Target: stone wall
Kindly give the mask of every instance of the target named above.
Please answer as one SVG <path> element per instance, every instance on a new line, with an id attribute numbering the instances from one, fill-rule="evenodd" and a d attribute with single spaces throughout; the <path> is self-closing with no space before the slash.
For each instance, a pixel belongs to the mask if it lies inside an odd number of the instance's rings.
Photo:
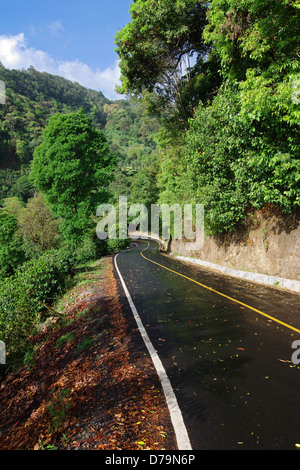
<path id="1" fill-rule="evenodd" d="M 266 207 L 262 210 L 254 212 L 248 216 L 244 225 L 236 232 L 216 238 L 207 236 L 201 249 L 193 252 L 186 249 L 187 244 L 179 240 L 172 240 L 169 246 L 171 254 L 196 258 L 230 268 L 275 276 L 300 281 L 300 220 L 299 213 L 292 216 L 288 216 L 278 213 L 274 209 Z"/>

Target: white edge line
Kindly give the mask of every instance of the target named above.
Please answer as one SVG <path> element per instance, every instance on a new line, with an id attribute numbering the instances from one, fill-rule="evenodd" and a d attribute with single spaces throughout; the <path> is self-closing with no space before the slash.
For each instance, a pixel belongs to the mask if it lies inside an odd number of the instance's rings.
<path id="1" fill-rule="evenodd" d="M 165 396 L 171 419 L 174 429 L 176 437 L 178 449 L 181 450 L 192 450 L 191 444 L 189 438 L 177 400 L 170 381 L 158 355 L 144 327 L 140 317 L 130 295 L 123 278 L 120 272 L 116 261 L 119 253 L 114 258 L 115 266 L 119 277 L 126 295 L 134 317 L 141 335 L 147 348 L 152 360 L 161 383 Z"/>

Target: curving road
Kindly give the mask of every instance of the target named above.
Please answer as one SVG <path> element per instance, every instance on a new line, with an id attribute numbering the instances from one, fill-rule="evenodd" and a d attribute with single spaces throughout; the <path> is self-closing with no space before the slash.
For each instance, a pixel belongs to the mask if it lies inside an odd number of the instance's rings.
<path id="1" fill-rule="evenodd" d="M 137 241 L 137 245 L 118 255 L 116 262 L 119 270 L 150 339 L 167 373 L 178 401 L 193 450 L 254 449 L 296 449 L 300 443 L 300 403 L 298 397 L 300 382 L 300 365 L 292 364 L 292 342 L 300 338 L 300 296 L 277 288 L 267 287 L 236 279 L 179 261 L 159 253 L 158 244 L 152 241 Z"/>

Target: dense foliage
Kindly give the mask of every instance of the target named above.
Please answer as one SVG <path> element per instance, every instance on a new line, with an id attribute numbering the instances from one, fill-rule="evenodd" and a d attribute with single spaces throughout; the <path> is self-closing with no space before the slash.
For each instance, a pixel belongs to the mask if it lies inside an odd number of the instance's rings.
<path id="1" fill-rule="evenodd" d="M 1 338 L 6 344 L 7 350 L 10 354 L 14 354 L 26 351 L 26 337 L 34 331 L 34 329 L 43 318 L 43 312 L 45 309 L 45 304 L 50 306 L 64 289 L 72 268 L 75 266 L 75 259 L 74 255 L 64 250 L 48 251 L 36 259 L 33 259 L 24 264 L 17 269 L 14 275 L 3 280 L 0 285 L 0 326 Z"/>
<path id="2" fill-rule="evenodd" d="M 35 187 L 44 194 L 46 200 L 53 214 L 62 218 L 61 230 L 65 236 L 66 241 L 77 240 L 83 237 L 90 224 L 91 218 L 95 213 L 98 205 L 107 201 L 108 197 L 107 187 L 112 177 L 113 161 L 106 139 L 102 131 L 94 128 L 89 118 L 80 110 L 78 113 L 60 114 L 50 118 L 49 123 L 43 134 L 43 142 L 35 149 L 31 174 Z"/>
<path id="3" fill-rule="evenodd" d="M 151 99 L 152 105 L 147 108 L 162 117 L 163 129 L 159 136 L 161 158 L 156 180 L 161 203 L 196 202 L 205 204 L 206 228 L 214 235 L 236 229 L 251 208 L 261 208 L 267 203 L 287 213 L 296 210 L 300 205 L 299 190 L 300 167 L 299 136 L 300 104 L 299 25 L 300 16 L 299 2 L 291 0 L 213 0 L 209 3 L 196 0 L 135 0 L 131 7 L 131 22 L 116 35 L 117 50 L 121 60 L 122 88 Z M 168 109 L 177 107 L 177 113 L 165 113 L 164 104 L 168 104 Z M 178 105 L 181 99 L 184 104 L 185 113 Z M 183 70 L 189 56 L 189 68 Z M 176 77 L 176 88 L 172 85 Z"/>
<path id="4" fill-rule="evenodd" d="M 203 31 L 206 24 L 206 15 L 207 3 L 197 0 L 182 0 L 178 1 L 166 0 L 136 0 L 130 5 L 131 21 L 116 36 L 116 50 L 120 58 L 121 78 L 122 84 L 119 88 L 120 92 L 130 93 L 144 97 L 150 112 L 161 118 L 165 123 L 170 121 L 168 129 L 185 129 L 189 118 L 193 115 L 194 109 L 205 94 L 211 94 L 215 86 L 219 81 L 217 75 L 209 72 L 218 69 L 217 61 L 213 60 L 204 63 L 203 59 L 207 56 L 210 46 L 204 42 Z M 206 70 L 206 74 L 202 74 L 202 69 Z"/>
<path id="5" fill-rule="evenodd" d="M 25 259 L 25 253 L 21 245 L 18 235 L 17 231 L 18 227 L 17 220 L 15 216 L 6 212 L 1 212 L 0 215 L 0 279 L 7 276 L 12 275 L 14 271 Z"/>
<path id="6" fill-rule="evenodd" d="M 186 136 L 186 152 L 184 157 L 187 174 L 195 200 L 203 201 L 207 209 L 207 224 L 214 234 L 234 229 L 237 223 L 244 219 L 246 212 L 250 207 L 261 208 L 267 203 L 279 207 L 285 212 L 291 212 L 299 203 L 299 187 L 300 161 L 297 152 L 297 132 L 296 127 L 270 120 L 267 126 L 263 123 L 259 125 L 243 113 L 238 86 L 225 83 L 210 106 L 205 107 L 200 106 L 191 122 L 190 128 Z"/>
<path id="7" fill-rule="evenodd" d="M 97 239 L 95 233 L 96 221 L 92 219 L 98 204 L 105 201 L 117 204 L 119 196 L 127 196 L 130 203 L 144 203 L 148 208 L 154 203 L 203 203 L 205 207 L 205 227 L 212 236 L 239 229 L 249 211 L 269 205 L 286 214 L 299 210 L 300 155 L 299 150 L 300 92 L 299 37 L 300 9 L 297 0 L 214 0 L 207 2 L 196 0 L 134 0 L 130 6 L 131 20 L 116 36 L 116 49 L 120 57 L 121 81 L 120 91 L 130 94 L 126 100 L 109 101 L 101 94 L 64 79 L 30 69 L 26 71 L 6 70 L 0 63 L 0 79 L 6 83 L 6 104 L 0 106 L 0 206 L 0 339 L 6 341 L 10 351 L 16 353 L 23 349 L 24 338 L 47 316 L 47 308 L 63 290 L 67 279 L 79 264 L 126 247 L 127 240 L 111 240 L 107 243 Z"/>
<path id="8" fill-rule="evenodd" d="M 158 197 L 153 181 L 155 181 L 158 169 L 158 163 L 159 156 L 155 136 L 160 127 L 159 123 L 155 117 L 149 117 L 146 113 L 146 108 L 144 103 L 138 100 L 130 99 L 103 106 L 107 117 L 107 122 L 105 128 L 105 133 L 110 143 L 111 151 L 119 156 L 114 176 L 114 179 L 110 186 L 111 196 L 112 202 L 117 203 L 120 195 L 127 196 L 130 202 L 134 203 L 149 200 L 149 196 L 147 188 L 142 188 L 139 192 L 138 187 L 143 186 L 142 181 L 148 180 L 151 172 L 152 197 L 151 201 Z"/>
<path id="9" fill-rule="evenodd" d="M 84 114 L 91 119 L 92 126 L 105 132 L 111 152 L 118 158 L 118 173 L 125 180 L 124 189 L 130 194 L 130 180 L 132 175 L 139 171 L 139 158 L 143 155 L 149 155 L 157 148 L 152 136 L 159 126 L 155 119 L 144 116 L 144 106 L 132 99 L 113 101 L 106 99 L 101 92 L 88 89 L 61 77 L 38 72 L 32 66 L 27 70 L 7 70 L 0 64 L 0 79 L 6 84 L 6 105 L 0 105 L 0 205 L 3 205 L 5 199 L 11 197 L 19 197 L 25 202 L 34 195 L 35 189 L 29 177 L 30 167 L 35 148 L 42 143 L 42 134 L 51 117 L 59 113 L 65 114 L 76 112 L 81 108 Z M 111 189 L 116 196 L 119 190 L 118 185 Z M 115 180 L 120 183 L 120 177 Z"/>
<path id="10" fill-rule="evenodd" d="M 5 342 L 10 357 L 27 352 L 25 339 L 51 312 L 51 305 L 59 294 L 64 291 L 68 279 L 79 265 L 128 246 L 127 240 L 104 242 L 97 239 L 95 231 L 96 223 L 92 218 L 99 203 L 107 200 L 116 160 L 126 159 L 132 147 L 138 146 L 140 153 L 148 143 L 146 131 L 139 130 L 142 126 L 137 116 L 141 112 L 128 102 L 110 102 L 100 93 L 87 89 L 62 78 L 35 71 L 32 67 L 27 71 L 7 70 L 0 64 L 0 79 L 6 83 L 6 104 L 0 106 L 0 206 L 0 268 L 0 339 Z M 123 109 L 121 127 L 119 118 L 112 119 L 112 113 L 104 110 L 105 105 Z M 124 138 L 128 128 L 134 122 L 131 143 Z M 138 157 L 132 152 L 134 156 L 128 160 L 129 164 Z M 107 138 L 103 133 L 107 125 Z M 155 148 L 152 142 L 149 153 Z M 134 173 L 139 170 L 136 162 Z"/>

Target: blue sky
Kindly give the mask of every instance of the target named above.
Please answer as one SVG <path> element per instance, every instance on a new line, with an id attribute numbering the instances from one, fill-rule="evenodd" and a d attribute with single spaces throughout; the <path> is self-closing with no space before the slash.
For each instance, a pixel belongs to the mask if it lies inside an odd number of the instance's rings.
<path id="1" fill-rule="evenodd" d="M 57 0 L 47 1 L 27 0 L 1 0 L 0 11 L 0 61 L 8 68 L 25 69 L 32 65 L 38 70 L 56 74 L 78 82 L 85 86 L 102 91 L 107 98 L 114 99 L 119 98 L 113 89 L 119 80 L 118 56 L 114 51 L 114 37 L 117 30 L 123 28 L 130 19 L 129 11 L 131 0 Z"/>

